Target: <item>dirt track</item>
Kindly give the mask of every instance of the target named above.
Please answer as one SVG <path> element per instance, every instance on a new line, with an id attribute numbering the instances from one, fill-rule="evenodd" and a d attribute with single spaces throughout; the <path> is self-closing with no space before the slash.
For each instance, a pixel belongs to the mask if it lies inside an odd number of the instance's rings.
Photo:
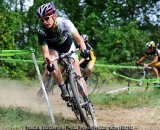
<path id="1" fill-rule="evenodd" d="M 131 128 L 133 128 L 133 130 L 160 130 L 160 109 L 156 108 L 143 108 L 125 109 L 117 107 L 111 107 L 99 106 L 95 106 L 96 112 L 96 114 L 95 112 L 97 118 L 98 126 L 111 127 L 113 126 L 117 128 L 124 126 Z M 40 112 L 38 111 L 47 112 L 48 111 L 47 104 L 38 98 L 36 94 L 38 87 L 29 87 L 17 81 L 5 80 L 0 79 L 0 105 L 3 106 L 18 106 L 28 108 L 34 111 Z M 72 112 L 68 107 L 67 109 L 65 102 L 61 100 L 60 93 L 59 89 L 56 89 L 56 93 L 53 93 L 55 94 L 49 96 L 49 97 L 53 112 L 56 114 L 60 113 L 66 118 L 74 118 L 74 116 Z M 130 129 L 126 129 L 124 130 L 128 130 Z"/>

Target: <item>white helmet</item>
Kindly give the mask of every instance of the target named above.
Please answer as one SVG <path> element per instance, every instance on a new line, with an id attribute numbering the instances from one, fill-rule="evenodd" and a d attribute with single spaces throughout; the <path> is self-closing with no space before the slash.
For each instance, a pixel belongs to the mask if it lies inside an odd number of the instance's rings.
<path id="1" fill-rule="evenodd" d="M 149 48 L 156 48 L 156 43 L 155 45 L 154 41 L 149 41 L 151 42 L 146 43 L 146 47 Z"/>
<path id="2" fill-rule="evenodd" d="M 51 3 L 47 3 L 40 6 L 37 11 L 38 17 L 41 18 L 41 17 L 53 14 L 56 12 L 56 9 L 53 2 L 49 2 Z"/>
<path id="3" fill-rule="evenodd" d="M 82 37 L 84 41 L 85 42 L 89 40 L 88 35 L 84 34 L 83 33 Z"/>

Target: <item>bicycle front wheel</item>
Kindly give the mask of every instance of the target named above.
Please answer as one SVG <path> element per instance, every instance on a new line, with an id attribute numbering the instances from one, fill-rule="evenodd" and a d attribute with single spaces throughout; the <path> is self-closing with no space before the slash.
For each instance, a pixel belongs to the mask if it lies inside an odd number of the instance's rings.
<path id="1" fill-rule="evenodd" d="M 130 80 L 128 82 L 128 92 L 131 94 L 140 92 L 144 92 L 147 91 L 149 83 L 148 85 L 148 83 L 143 81 L 143 80 L 149 78 L 145 75 L 143 74 L 145 73 L 139 72 L 136 73 L 132 75 Z"/>
<path id="2" fill-rule="evenodd" d="M 86 81 L 87 86 L 89 93 L 89 94 L 93 94 L 98 85 L 98 75 L 96 73 L 92 72 L 92 73 L 88 78 Z"/>
<path id="3" fill-rule="evenodd" d="M 83 111 L 84 109 L 82 107 L 82 100 L 83 100 L 80 96 L 78 88 L 78 85 L 73 74 L 70 74 L 70 78 L 69 76 L 71 88 L 73 95 L 74 100 L 75 98 L 75 102 L 76 108 L 78 112 L 77 116 L 79 113 L 80 117 L 80 121 L 85 123 L 86 127 L 89 128 L 90 128 L 90 126 L 85 115 L 85 112 Z"/>

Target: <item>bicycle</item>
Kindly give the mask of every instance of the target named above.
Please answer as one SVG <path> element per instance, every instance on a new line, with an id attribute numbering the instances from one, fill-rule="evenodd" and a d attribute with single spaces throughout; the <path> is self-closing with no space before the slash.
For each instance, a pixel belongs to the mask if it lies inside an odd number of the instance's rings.
<path id="1" fill-rule="evenodd" d="M 128 91 L 131 95 L 131 93 L 142 92 L 146 92 L 148 89 L 150 85 L 151 84 L 153 84 L 148 80 L 151 79 L 152 81 L 153 77 L 152 79 L 153 75 L 153 72 L 151 67 L 146 67 L 148 68 L 143 68 L 142 71 L 139 71 L 132 75 L 128 82 Z M 139 70 L 140 70 L 139 66 L 138 69 Z"/>
<path id="2" fill-rule="evenodd" d="M 87 69 L 81 68 L 80 68 L 83 76 L 86 82 L 89 93 L 89 95 L 94 93 L 94 92 L 98 85 L 98 80 L 99 82 L 98 77 L 98 73 L 94 72 L 90 73 L 92 74 L 86 79 L 88 80 L 85 79 L 86 75 L 86 74 L 85 70 Z"/>
<path id="3" fill-rule="evenodd" d="M 98 74 L 96 72 L 92 72 L 90 76 L 89 76 L 87 80 L 85 80 L 87 84 L 88 92 L 89 90 L 89 95 L 94 93 L 94 92 L 98 85 Z M 53 90 L 56 84 L 53 79 L 51 74 L 50 73 L 49 71 L 44 77 L 44 78 L 43 82 L 47 93 L 48 95 L 51 91 L 53 94 Z M 38 98 L 39 97 L 43 97 L 43 92 L 42 88 L 40 88 L 37 93 Z M 80 68 L 82 73 L 83 77 L 86 77 L 85 69 L 84 68 Z M 65 73 L 61 73 L 64 75 L 65 75 Z M 45 64 L 44 62 L 43 64 Z"/>
<path id="4" fill-rule="evenodd" d="M 47 74 L 45 74 L 43 81 L 46 92 L 48 95 L 51 91 L 53 94 L 53 90 L 56 84 L 53 79 L 51 74 L 48 70 Z M 39 97 L 43 97 L 44 95 L 42 88 L 40 88 L 37 93 L 38 98 Z"/>
<path id="5" fill-rule="evenodd" d="M 73 66 L 74 60 L 75 59 L 71 57 L 71 55 L 79 50 L 79 49 L 74 50 L 76 51 L 72 51 L 68 53 L 66 53 L 54 59 L 53 61 L 58 60 L 64 66 L 65 74 L 65 80 L 64 82 L 66 86 L 67 90 L 69 94 L 69 97 L 66 99 L 65 100 L 67 104 L 67 107 L 71 107 L 71 109 L 74 113 L 77 119 L 78 120 L 82 123 L 84 123 L 88 130 L 89 129 L 96 129 L 97 125 L 96 119 L 94 113 L 95 112 L 93 108 L 93 106 L 91 102 L 88 98 L 85 93 L 85 89 L 81 81 L 81 79 L 82 77 L 78 75 L 78 74 L 75 70 Z"/>

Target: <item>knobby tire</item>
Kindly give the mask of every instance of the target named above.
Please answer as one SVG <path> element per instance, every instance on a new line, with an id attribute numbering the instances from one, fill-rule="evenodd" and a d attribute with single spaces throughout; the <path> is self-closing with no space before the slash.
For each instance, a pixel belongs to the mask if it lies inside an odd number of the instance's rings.
<path id="1" fill-rule="evenodd" d="M 128 80 L 128 90 L 130 94 L 133 93 L 135 93 L 139 91 L 142 92 L 142 91 L 145 92 L 148 90 L 149 84 L 148 82 L 138 81 L 134 81 L 130 80 L 129 82 Z M 152 78 L 148 76 L 150 75 L 145 74 L 147 75 L 144 76 L 142 72 L 138 72 L 134 74 L 133 74 L 131 78 L 134 79 L 140 80 L 147 79 Z"/>
<path id="2" fill-rule="evenodd" d="M 76 84 L 75 78 L 73 74 L 70 74 L 70 78 L 69 76 L 72 91 L 76 102 L 77 104 L 77 108 L 79 112 L 81 118 L 81 122 L 84 122 L 87 127 L 90 127 L 89 123 L 88 123 L 86 118 L 82 109 L 83 109 L 80 103 L 80 99 L 78 89 L 77 82 Z"/>
<path id="3" fill-rule="evenodd" d="M 89 76 L 87 81 L 85 82 L 89 84 L 88 85 L 89 94 L 93 94 L 98 85 L 98 75 L 96 73 L 92 72 L 93 73 Z"/>

